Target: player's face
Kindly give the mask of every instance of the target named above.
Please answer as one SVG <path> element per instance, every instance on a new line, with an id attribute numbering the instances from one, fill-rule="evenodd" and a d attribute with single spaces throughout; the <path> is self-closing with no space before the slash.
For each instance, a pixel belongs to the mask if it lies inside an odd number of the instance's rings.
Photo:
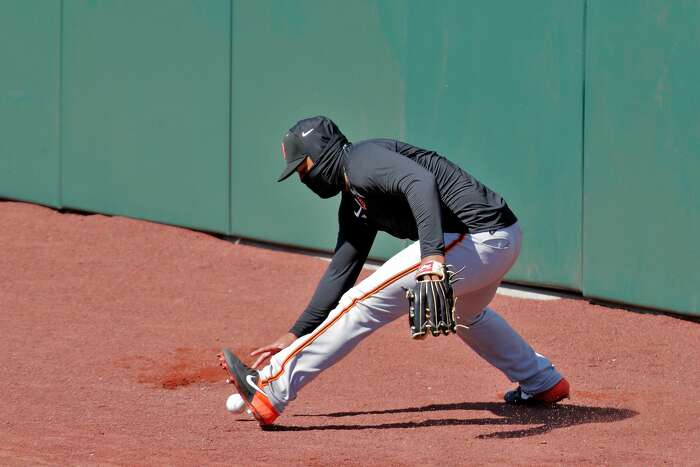
<path id="1" fill-rule="evenodd" d="M 307 156 L 304 160 L 296 169 L 297 172 L 301 181 L 307 173 L 310 171 L 313 166 L 314 165 L 312 160 Z"/>

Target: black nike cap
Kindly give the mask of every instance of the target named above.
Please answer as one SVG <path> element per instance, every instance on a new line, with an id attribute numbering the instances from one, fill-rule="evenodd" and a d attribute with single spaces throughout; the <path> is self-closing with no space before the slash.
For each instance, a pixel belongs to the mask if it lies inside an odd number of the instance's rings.
<path id="1" fill-rule="evenodd" d="M 330 120 L 322 116 L 318 116 L 298 121 L 284 136 L 282 140 L 282 153 L 283 157 L 286 162 L 286 166 L 277 181 L 279 182 L 284 180 L 292 174 L 307 156 L 314 158 L 319 156 L 327 143 L 329 139 L 327 133 L 324 129 L 328 122 L 335 126 Z"/>

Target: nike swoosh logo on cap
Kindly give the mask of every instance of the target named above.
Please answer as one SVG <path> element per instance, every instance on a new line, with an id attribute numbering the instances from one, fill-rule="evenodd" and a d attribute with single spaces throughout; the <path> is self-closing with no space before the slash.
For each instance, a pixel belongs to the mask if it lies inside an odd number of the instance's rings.
<path id="1" fill-rule="evenodd" d="M 313 128 L 305 132 L 302 132 L 302 137 L 305 137 L 309 134 L 315 130 Z"/>

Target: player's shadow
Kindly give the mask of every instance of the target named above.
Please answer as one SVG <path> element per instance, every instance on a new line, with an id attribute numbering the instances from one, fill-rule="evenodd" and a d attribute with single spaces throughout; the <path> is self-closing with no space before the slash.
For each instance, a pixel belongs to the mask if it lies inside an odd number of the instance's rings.
<path id="1" fill-rule="evenodd" d="M 326 417 L 336 419 L 366 415 L 381 415 L 405 413 L 426 413 L 444 411 L 489 411 L 496 417 L 468 418 L 435 418 L 419 421 L 372 424 L 339 424 L 307 426 L 273 425 L 267 429 L 273 431 L 351 430 L 420 428 L 439 426 L 458 426 L 462 425 L 493 426 L 530 425 L 525 428 L 515 430 L 494 432 L 480 435 L 476 438 L 519 438 L 543 434 L 559 428 L 591 423 L 611 423 L 636 416 L 638 413 L 632 410 L 607 407 L 592 407 L 576 405 L 560 404 L 553 407 L 525 407 L 492 402 L 464 402 L 466 403 L 434 404 L 425 406 L 371 411 L 337 412 L 322 414 L 299 414 L 294 417 Z"/>

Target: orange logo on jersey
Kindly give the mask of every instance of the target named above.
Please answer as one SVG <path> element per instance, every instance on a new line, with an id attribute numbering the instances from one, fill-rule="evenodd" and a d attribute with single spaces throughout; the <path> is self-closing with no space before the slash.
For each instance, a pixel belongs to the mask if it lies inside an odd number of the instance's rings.
<path id="1" fill-rule="evenodd" d="M 367 219 L 367 214 L 366 216 L 367 208 L 365 198 L 351 190 L 354 196 L 354 200 L 358 208 L 356 212 L 353 210 L 355 217 L 363 219 Z"/>

